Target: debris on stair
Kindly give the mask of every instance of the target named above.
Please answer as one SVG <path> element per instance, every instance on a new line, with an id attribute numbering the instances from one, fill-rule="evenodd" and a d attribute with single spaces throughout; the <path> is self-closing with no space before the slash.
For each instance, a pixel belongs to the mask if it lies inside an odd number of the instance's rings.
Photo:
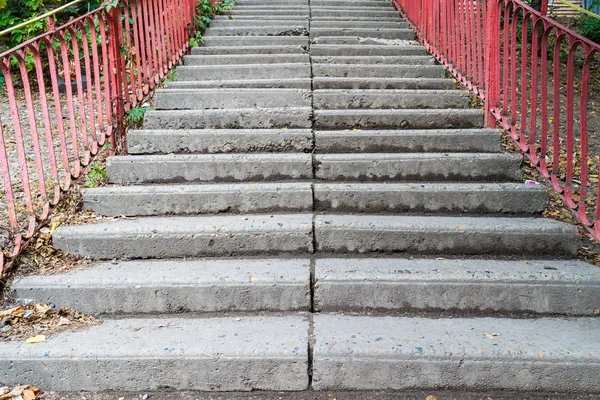
<path id="1" fill-rule="evenodd" d="M 41 394 L 40 389 L 34 386 L 30 385 L 18 385 L 12 388 L 6 387 L 0 387 L 0 400 L 32 400 L 39 399 Z"/>
<path id="2" fill-rule="evenodd" d="M 50 335 L 69 330 L 70 331 L 82 329 L 86 327 L 101 323 L 101 321 L 90 315 L 80 313 L 72 309 L 62 308 L 55 310 L 49 305 L 45 304 L 31 303 L 23 304 L 8 302 L 0 306 L 0 341 L 24 341 L 30 344 L 42 343 Z M 0 400 L 4 399 L 0 395 Z"/>

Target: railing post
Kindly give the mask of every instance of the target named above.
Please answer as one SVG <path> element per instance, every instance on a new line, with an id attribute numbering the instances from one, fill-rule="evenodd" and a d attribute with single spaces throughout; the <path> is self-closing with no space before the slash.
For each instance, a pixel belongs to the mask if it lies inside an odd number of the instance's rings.
<path id="1" fill-rule="evenodd" d="M 500 10 L 499 0 L 488 0 L 487 5 L 487 9 L 485 35 L 485 58 L 484 62 L 485 66 L 485 125 L 489 128 L 495 128 L 497 120 L 490 110 L 498 108 L 500 101 L 500 19 L 501 15 Z"/>
<path id="2" fill-rule="evenodd" d="M 109 26 L 108 32 L 109 50 L 110 85 L 112 113 L 111 117 L 112 133 L 110 140 L 112 144 L 111 153 L 118 152 L 122 150 L 123 137 L 124 133 L 124 116 L 125 112 L 124 103 L 124 95 L 123 90 L 128 90 L 123 88 L 123 71 L 121 70 L 123 63 L 123 55 L 122 50 L 124 45 L 121 21 L 121 5 L 112 8 L 108 14 Z"/>
<path id="3" fill-rule="evenodd" d="M 542 15 L 546 16 L 548 15 L 549 1 L 547 0 L 541 0 L 541 6 L 540 11 Z"/>

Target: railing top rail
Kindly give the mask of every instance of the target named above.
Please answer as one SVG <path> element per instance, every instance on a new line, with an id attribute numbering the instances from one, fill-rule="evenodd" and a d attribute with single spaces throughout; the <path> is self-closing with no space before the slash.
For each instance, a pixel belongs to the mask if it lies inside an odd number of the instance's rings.
<path id="1" fill-rule="evenodd" d="M 75 0 L 71 2 L 39 16 L 23 22 L 10 28 L 0 31 L 0 37 L 10 33 L 16 30 L 24 27 L 52 16 L 67 8 L 79 3 L 85 0 Z"/>

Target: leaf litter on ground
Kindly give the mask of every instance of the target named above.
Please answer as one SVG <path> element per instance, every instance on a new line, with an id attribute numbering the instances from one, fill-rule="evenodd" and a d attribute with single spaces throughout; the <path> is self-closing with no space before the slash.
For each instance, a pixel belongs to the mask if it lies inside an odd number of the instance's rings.
<path id="1" fill-rule="evenodd" d="M 41 392 L 37 387 L 30 385 L 18 385 L 13 388 L 5 387 L 0 387 L 0 400 L 34 400 L 40 398 Z"/>
<path id="2" fill-rule="evenodd" d="M 72 309 L 67 308 L 53 309 L 50 305 L 34 303 L 23 304 L 5 303 L 5 305 L 0 307 L 0 341 L 25 341 L 26 343 L 33 344 L 44 342 L 48 336 L 69 330 L 70 331 L 77 330 L 101 323 L 102 321 L 90 315 L 81 313 Z"/>

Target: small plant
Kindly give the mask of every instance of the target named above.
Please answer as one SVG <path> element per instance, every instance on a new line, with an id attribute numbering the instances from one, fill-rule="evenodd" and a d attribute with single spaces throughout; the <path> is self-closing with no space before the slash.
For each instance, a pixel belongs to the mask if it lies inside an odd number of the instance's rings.
<path id="1" fill-rule="evenodd" d="M 584 14 L 580 17 L 579 23 L 576 29 L 578 33 L 590 40 L 600 44 L 600 19 Z"/>
<path id="2" fill-rule="evenodd" d="M 101 185 L 106 179 L 106 172 L 103 168 L 99 163 L 94 163 L 90 168 L 86 176 L 85 183 L 85 187 L 97 187 Z"/>
<path id="3" fill-rule="evenodd" d="M 140 127 L 143 121 L 145 113 L 148 109 L 148 108 L 138 106 L 131 109 L 127 112 L 125 119 L 129 126 L 134 127 Z"/>

